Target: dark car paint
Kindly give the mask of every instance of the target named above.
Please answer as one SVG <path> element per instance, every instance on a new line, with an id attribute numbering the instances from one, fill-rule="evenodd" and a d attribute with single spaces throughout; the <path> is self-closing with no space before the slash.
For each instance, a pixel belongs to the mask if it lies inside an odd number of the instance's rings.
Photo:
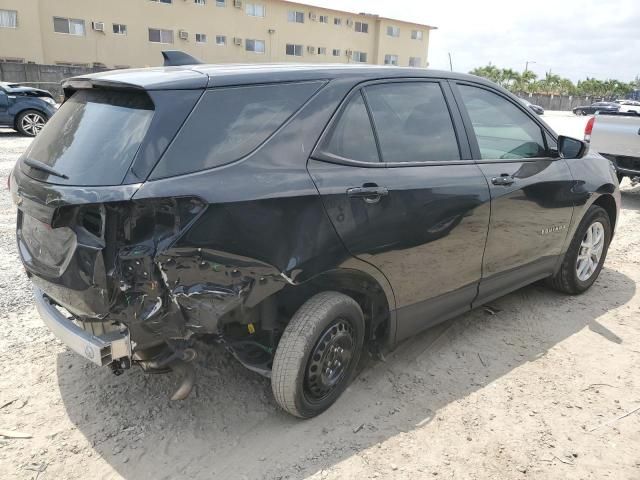
<path id="1" fill-rule="evenodd" d="M 584 211 L 602 196 L 610 196 L 615 214 L 621 201 L 610 162 L 596 154 L 580 159 L 534 159 L 523 161 L 480 161 L 471 126 L 455 99 L 456 80 L 483 86 L 508 98 L 553 138 L 551 129 L 511 94 L 482 79 L 446 72 L 408 69 L 278 66 L 274 67 L 196 67 L 93 75 L 88 81 L 106 83 L 122 81 L 137 88 L 155 88 L 176 106 L 185 97 L 190 105 L 200 93 L 206 71 L 208 86 L 322 79 L 329 81 L 297 114 L 247 157 L 222 167 L 167 179 L 144 181 L 179 126 L 169 126 L 137 155 L 123 185 L 111 187 L 80 187 L 56 185 L 57 179 L 31 171 L 27 177 L 20 163 L 12 172 L 11 189 L 19 208 L 49 224 L 62 205 L 111 203 L 115 213 L 138 221 L 153 210 L 157 225 L 139 229 L 128 245 L 122 245 L 118 267 L 130 271 L 130 280 L 121 286 L 132 301 L 109 316 L 126 324 L 150 342 L 197 333 L 219 333 L 218 319 L 236 310 L 252 309 L 277 292 L 325 279 L 329 288 L 340 283 L 341 274 L 353 274 L 361 280 L 350 286 L 373 294 L 379 291 L 389 318 L 384 339 L 391 345 L 417 331 L 554 272 Z M 319 138 L 348 94 L 365 82 L 386 79 L 436 79 L 444 83 L 464 159 L 458 162 L 353 167 L 325 157 L 316 148 Z M 108 307 L 105 288 L 95 284 L 92 268 L 72 280 L 78 284 L 40 274 L 23 254 L 28 271 L 52 298 L 73 312 L 88 304 L 86 293 L 93 291 L 94 301 Z M 372 182 L 389 187 L 389 196 L 376 205 L 345 197 L 346 188 Z M 512 174 L 517 182 L 510 188 L 490 186 L 491 176 L 504 173 Z M 161 199 L 198 198 L 180 206 Z M 522 242 L 522 252 L 508 247 L 512 241 Z M 161 212 L 169 211 L 180 221 L 173 222 Z M 88 257 L 76 251 L 78 266 Z M 88 244 L 85 250 L 95 252 L 101 246 Z M 544 237 L 546 228 L 563 227 Z M 169 90 L 173 85 L 194 91 Z M 509 254 L 500 259 L 505 247 Z"/>
<path id="2" fill-rule="evenodd" d="M 23 112 L 27 110 L 35 110 L 41 112 L 47 120 L 56 112 L 56 108 L 52 105 L 42 100 L 42 97 L 54 98 L 49 92 L 35 88 L 3 83 L 0 86 L 0 126 L 7 126 L 15 129 L 17 117 Z"/>
<path id="3" fill-rule="evenodd" d="M 599 111 L 610 112 L 618 112 L 621 106 L 614 103 L 609 103 L 605 105 L 600 105 L 592 104 L 588 106 L 581 106 L 577 107 L 572 110 L 575 115 L 579 111 L 585 114 L 592 115 Z"/>

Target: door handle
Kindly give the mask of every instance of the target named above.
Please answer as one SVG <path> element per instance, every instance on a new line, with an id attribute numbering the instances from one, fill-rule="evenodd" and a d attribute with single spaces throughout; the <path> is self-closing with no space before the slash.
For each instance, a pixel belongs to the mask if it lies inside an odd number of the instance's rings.
<path id="1" fill-rule="evenodd" d="M 386 187 L 382 187 L 375 185 L 367 185 L 360 187 L 354 187 L 347 189 L 347 196 L 351 198 L 362 198 L 367 203 L 373 204 L 379 202 L 382 196 L 386 196 L 390 193 Z"/>
<path id="2" fill-rule="evenodd" d="M 512 185 L 515 181 L 515 179 L 510 175 L 506 174 L 502 174 L 498 177 L 493 177 L 492 180 L 492 184 L 498 186 L 507 186 Z"/>

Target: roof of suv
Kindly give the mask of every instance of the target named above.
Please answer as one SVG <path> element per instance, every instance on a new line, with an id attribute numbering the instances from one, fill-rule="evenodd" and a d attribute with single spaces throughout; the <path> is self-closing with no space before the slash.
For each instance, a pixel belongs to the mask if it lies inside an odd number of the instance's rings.
<path id="1" fill-rule="evenodd" d="M 208 87 L 264 83 L 357 77 L 364 79 L 410 77 L 467 79 L 487 83 L 483 79 L 470 75 L 428 69 L 365 65 L 331 64 L 228 64 L 224 65 L 191 65 L 175 67 L 160 67 L 109 71 L 75 77 L 66 82 L 72 87 L 74 82 L 89 82 L 96 85 L 124 84 L 130 87 L 151 90 L 174 89 L 195 89 Z"/>

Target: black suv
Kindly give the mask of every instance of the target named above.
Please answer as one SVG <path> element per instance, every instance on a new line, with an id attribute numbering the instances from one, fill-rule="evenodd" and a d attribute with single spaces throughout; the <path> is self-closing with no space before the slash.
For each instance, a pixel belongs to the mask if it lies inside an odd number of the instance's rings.
<path id="1" fill-rule="evenodd" d="M 33 284 L 37 306 L 45 323 L 71 348 L 98 365 L 109 365 L 117 374 L 135 364 L 150 372 L 181 370 L 185 379 L 173 398 L 185 398 L 194 380 L 191 361 L 206 342 L 194 342 L 199 338 L 221 341 L 244 366 L 271 378 L 275 399 L 288 413 L 311 418 L 329 407 L 348 386 L 364 348 L 374 353 L 445 320 L 542 278 L 561 291 L 576 295 L 591 287 L 601 270 L 618 216 L 620 197 L 615 171 L 610 162 L 597 154 L 589 154 L 581 141 L 558 136 L 517 98 L 496 85 L 473 76 L 419 69 L 354 66 L 217 66 L 195 65 L 100 73 L 72 79 L 64 84 L 67 100 L 19 160 L 9 182 L 18 209 L 17 236 L 20 254 Z"/>

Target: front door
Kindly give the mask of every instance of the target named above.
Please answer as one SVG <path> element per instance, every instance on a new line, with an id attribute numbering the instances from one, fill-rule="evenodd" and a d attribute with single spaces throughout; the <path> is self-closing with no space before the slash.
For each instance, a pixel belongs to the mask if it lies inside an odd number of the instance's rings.
<path id="1" fill-rule="evenodd" d="M 571 220 L 573 209 L 571 192 L 574 182 L 566 162 L 557 156 L 555 142 L 543 126 L 532 117 L 526 108 L 494 90 L 476 85 L 461 83 L 457 85 L 458 98 L 464 107 L 463 113 L 469 129 L 472 148 L 475 157 L 490 186 L 491 196 L 491 220 L 484 259 L 482 280 L 477 303 L 482 303 L 553 273 L 558 262 Z"/>
<path id="2" fill-rule="evenodd" d="M 482 172 L 472 160 L 460 117 L 451 115 L 448 103 L 454 102 L 447 84 L 436 81 L 400 81 L 370 85 L 352 94 L 320 143 L 309 164 L 309 171 L 321 195 L 329 217 L 346 246 L 353 255 L 372 264 L 385 274 L 393 288 L 397 306 L 398 340 L 469 309 L 477 293 L 489 220 L 489 190 Z"/>

